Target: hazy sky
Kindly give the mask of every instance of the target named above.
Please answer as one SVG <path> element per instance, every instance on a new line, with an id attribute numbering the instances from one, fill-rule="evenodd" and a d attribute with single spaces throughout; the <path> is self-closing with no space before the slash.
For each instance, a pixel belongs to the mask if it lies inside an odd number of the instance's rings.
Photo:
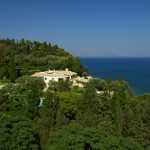
<path id="1" fill-rule="evenodd" d="M 143 56 L 150 56 L 150 0 L 0 0 L 0 38 L 12 38 L 19 39 L 23 38 L 27 39 L 45 41 L 51 42 L 53 44 L 57 44 L 70 52 L 75 55 L 84 56 Z"/>

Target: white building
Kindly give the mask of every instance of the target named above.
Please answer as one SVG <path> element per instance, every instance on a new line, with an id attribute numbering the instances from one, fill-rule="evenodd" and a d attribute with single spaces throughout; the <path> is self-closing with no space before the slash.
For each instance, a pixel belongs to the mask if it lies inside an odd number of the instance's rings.
<path id="1" fill-rule="evenodd" d="M 58 82 L 58 81 L 62 80 L 66 81 L 64 80 L 70 81 L 77 76 L 77 73 L 70 71 L 67 69 L 62 71 L 58 70 L 51 70 L 43 72 L 38 72 L 32 75 L 32 76 L 41 77 L 42 77 L 45 83 L 46 83 L 46 87 L 48 87 L 50 81 L 54 81 Z"/>

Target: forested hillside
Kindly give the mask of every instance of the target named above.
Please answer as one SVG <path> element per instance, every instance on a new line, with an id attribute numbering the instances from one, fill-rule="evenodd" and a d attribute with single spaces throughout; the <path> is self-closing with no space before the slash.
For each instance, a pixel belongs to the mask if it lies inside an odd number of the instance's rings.
<path id="1" fill-rule="evenodd" d="M 4 78 L 9 79 L 13 82 L 19 77 L 24 75 L 28 75 L 32 74 L 37 71 L 44 71 L 50 69 L 62 69 L 60 70 L 67 68 L 78 73 L 80 76 L 84 72 L 89 72 L 81 65 L 79 57 L 74 57 L 63 49 L 64 48 L 61 48 L 56 45 L 51 45 L 50 43 L 44 42 L 25 40 L 23 39 L 19 41 L 15 41 L 14 39 L 2 39 L 4 40 L 0 40 L 0 79 Z"/>
<path id="2" fill-rule="evenodd" d="M 74 58 L 73 56 L 57 46 L 52 46 L 51 44 L 27 41 L 23 40 L 16 42 L 13 40 L 0 40 L 0 68 L 1 78 L 0 82 L 4 86 L 0 88 L 0 150 L 84 150 L 150 150 L 150 94 L 146 94 L 142 96 L 137 97 L 132 94 L 132 90 L 129 86 L 127 82 L 123 81 L 119 78 L 112 80 L 111 79 L 105 80 L 98 78 L 93 78 L 87 83 L 85 83 L 83 88 L 76 86 L 72 87 L 68 81 L 52 82 L 47 90 L 48 91 L 43 91 L 45 84 L 41 78 L 29 76 L 34 72 L 39 70 L 56 69 L 61 69 L 68 68 L 74 71 L 78 72 L 79 76 L 88 71 L 82 66 L 78 57 Z M 41 98 L 44 102 L 39 106 Z M 103 91 L 100 95 L 97 91 Z M 110 94 L 113 90 L 114 94 Z"/>

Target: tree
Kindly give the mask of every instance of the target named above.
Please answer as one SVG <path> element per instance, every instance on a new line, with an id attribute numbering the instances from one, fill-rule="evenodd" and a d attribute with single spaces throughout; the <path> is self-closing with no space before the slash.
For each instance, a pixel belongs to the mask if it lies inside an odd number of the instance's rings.
<path id="1" fill-rule="evenodd" d="M 78 104 L 80 100 L 81 102 L 82 97 L 80 96 L 82 95 L 74 92 L 60 92 L 62 93 L 58 93 L 58 94 L 60 101 L 61 105 L 60 106 L 61 112 L 66 115 L 66 117 L 70 119 L 70 120 L 75 119 L 78 111 Z"/>
<path id="2" fill-rule="evenodd" d="M 22 115 L 17 114 L 17 115 L 13 113 L 0 113 L 0 120 L 1 124 L 0 125 L 0 149 L 3 150 L 17 150 L 15 149 L 24 150 L 39 150 L 39 144 L 38 137 L 34 129 L 33 128 L 32 121 L 26 117 Z"/>
<path id="3" fill-rule="evenodd" d="M 78 73 L 81 72 L 81 65 L 80 58 L 79 57 L 75 57 L 73 60 L 71 68 L 73 68 L 70 70 L 74 70 L 73 71 Z"/>
<path id="4" fill-rule="evenodd" d="M 83 72 L 82 75 L 84 78 L 87 78 L 88 74 L 87 72 Z"/>
<path id="5" fill-rule="evenodd" d="M 116 130 L 119 136 L 120 135 L 121 136 L 122 135 L 123 121 L 123 115 L 122 111 L 121 102 L 120 103 L 121 99 L 121 98 L 119 94 L 117 93 L 116 92 L 113 96 L 112 103 L 112 111 L 114 119 L 115 127 L 116 125 Z"/>
<path id="6" fill-rule="evenodd" d="M 10 46 L 3 42 L 0 42 L 0 66 L 2 62 L 3 64 L 4 59 L 8 56 L 9 56 L 11 52 L 10 47 Z"/>
<path id="7" fill-rule="evenodd" d="M 10 59 L 10 68 L 9 72 L 10 70 L 9 77 L 11 81 L 11 82 L 15 82 L 16 76 L 16 72 L 15 67 L 14 56 L 12 52 Z"/>
<path id="8" fill-rule="evenodd" d="M 37 121 L 36 127 L 38 131 L 40 140 L 40 145 L 42 149 L 45 149 L 45 146 L 47 142 L 49 136 L 49 132 L 54 128 L 56 124 L 57 114 L 59 107 L 59 98 L 54 94 L 56 93 L 54 93 L 49 90 L 48 90 L 44 93 L 43 98 L 43 106 L 39 108 L 39 117 Z"/>
<path id="9" fill-rule="evenodd" d="M 45 84 L 42 78 L 38 77 L 28 76 L 24 76 L 19 78 L 16 80 L 16 84 L 17 83 L 24 85 L 25 85 L 25 87 L 31 91 L 31 97 L 33 98 L 37 98 L 41 96 L 42 92 L 43 88 L 44 90 Z"/>
<path id="10" fill-rule="evenodd" d="M 85 92 L 84 90 L 83 96 L 80 102 L 79 103 L 79 107 L 78 105 L 79 110 L 77 116 L 77 121 L 86 126 L 93 126 L 98 124 L 99 117 L 100 111 L 100 104 L 98 100 L 96 92 L 95 87 L 89 84 L 87 84 L 84 88 Z"/>
<path id="11" fill-rule="evenodd" d="M 96 110 L 97 104 L 98 102 L 96 98 L 97 98 L 96 95 L 96 91 L 95 87 L 89 84 L 87 84 L 86 86 L 85 84 L 84 90 L 85 90 L 83 94 L 83 99 L 80 103 L 79 105 L 81 106 L 79 106 L 81 110 L 82 111 L 90 110 L 95 112 Z"/>
<path id="12" fill-rule="evenodd" d="M 106 88 L 106 82 L 104 80 L 97 78 L 92 78 L 91 80 L 90 78 L 89 84 L 93 85 L 97 90 L 102 91 L 100 90 L 105 90 Z"/>
<path id="13" fill-rule="evenodd" d="M 149 127 L 150 119 L 150 96 L 149 94 L 145 94 L 145 95 L 137 97 L 138 98 L 133 99 L 131 104 L 131 108 L 133 111 L 133 123 L 134 123 L 131 129 L 127 131 L 130 131 L 130 136 L 135 138 L 138 142 L 142 143 L 145 147 L 149 147 L 150 145 L 150 125 Z"/>
<path id="14" fill-rule="evenodd" d="M 83 128 L 81 125 L 77 124 L 71 124 L 66 126 L 61 129 L 51 133 L 49 137 L 48 144 L 47 142 L 46 150 L 70 150 L 94 150 L 113 150 L 117 149 L 127 150 L 144 150 L 144 148 L 133 139 L 131 138 L 121 138 L 117 136 L 111 135 L 100 128 L 93 127 L 91 128 Z"/>
<path id="15" fill-rule="evenodd" d="M 57 82 L 53 81 L 50 81 L 49 86 L 49 88 L 50 90 L 58 92 L 59 90 L 59 92 L 68 91 L 70 90 L 70 82 L 65 80 L 66 81 L 63 80 L 61 80 Z"/>

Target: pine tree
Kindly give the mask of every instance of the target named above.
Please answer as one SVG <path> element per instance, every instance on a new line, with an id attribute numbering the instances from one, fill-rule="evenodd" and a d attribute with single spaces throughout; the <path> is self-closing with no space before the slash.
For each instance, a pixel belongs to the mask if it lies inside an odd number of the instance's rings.
<path id="1" fill-rule="evenodd" d="M 10 60 L 10 66 L 9 73 L 9 77 L 12 83 L 13 82 L 14 82 L 16 78 L 16 74 L 15 67 L 14 57 L 13 53 L 11 53 Z"/>

